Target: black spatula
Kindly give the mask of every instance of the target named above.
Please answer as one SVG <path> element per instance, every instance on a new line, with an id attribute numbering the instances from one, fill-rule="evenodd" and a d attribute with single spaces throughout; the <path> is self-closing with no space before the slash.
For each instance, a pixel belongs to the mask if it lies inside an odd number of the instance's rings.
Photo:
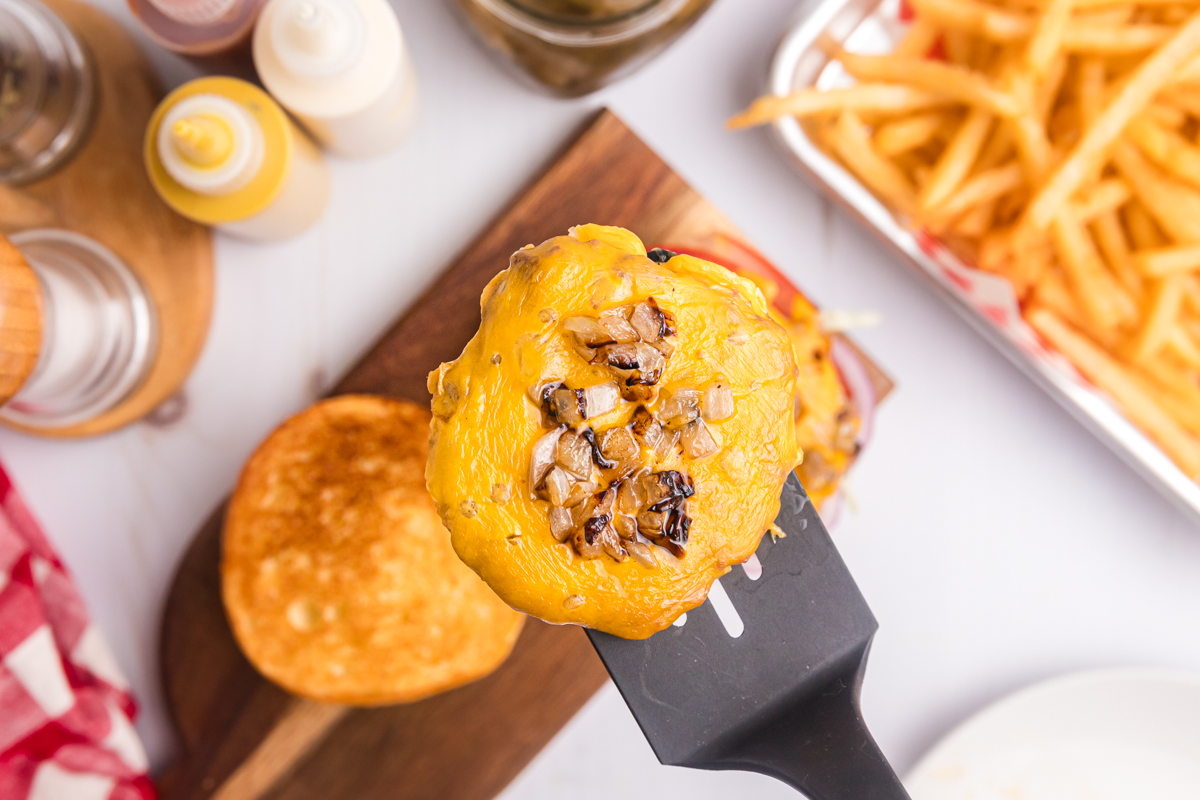
<path id="1" fill-rule="evenodd" d="M 762 574 L 752 581 L 754 571 L 736 567 L 716 584 L 708 602 L 688 613 L 685 622 L 640 642 L 589 630 L 591 640 L 662 764 L 699 768 L 748 770 L 768 774 L 798 789 L 813 800 L 905 800 L 909 797 L 867 730 L 858 703 L 869 646 L 878 626 L 795 475 L 785 484 L 778 524 L 787 538 L 765 536 L 757 552 Z"/>

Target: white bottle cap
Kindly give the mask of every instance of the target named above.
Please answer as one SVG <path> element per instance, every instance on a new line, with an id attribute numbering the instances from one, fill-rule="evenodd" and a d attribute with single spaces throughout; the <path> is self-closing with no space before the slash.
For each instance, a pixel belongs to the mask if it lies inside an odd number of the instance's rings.
<path id="1" fill-rule="evenodd" d="M 386 94 L 400 86 L 402 96 L 412 82 L 408 56 L 396 15 L 387 0 L 268 0 L 262 10 L 253 37 L 254 62 L 263 85 L 278 102 L 308 125 L 319 127 L 321 121 L 350 117 L 379 102 L 391 102 Z"/>
<path id="2" fill-rule="evenodd" d="M 258 123 L 248 111 L 227 98 L 213 94 L 200 94 L 185 98 L 171 108 L 165 115 L 159 129 L 157 141 L 158 154 L 167 173 L 183 187 L 199 194 L 218 196 L 232 193 L 248 184 L 258 172 L 262 164 L 264 153 L 263 133 Z"/>
<path id="3" fill-rule="evenodd" d="M 362 12 L 352 0 L 285 0 L 270 18 L 268 35 L 276 57 L 285 69 L 300 78 L 333 78 L 352 70 L 362 58 L 366 36 L 366 25 Z"/>
<path id="4" fill-rule="evenodd" d="M 217 22 L 234 8 L 240 0 L 150 0 L 151 5 L 170 19 L 188 25 L 203 26 Z"/>

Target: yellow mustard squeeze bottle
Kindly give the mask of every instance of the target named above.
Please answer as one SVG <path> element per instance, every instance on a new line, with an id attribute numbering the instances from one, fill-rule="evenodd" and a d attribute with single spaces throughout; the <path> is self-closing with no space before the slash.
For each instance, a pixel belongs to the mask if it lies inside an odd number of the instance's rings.
<path id="1" fill-rule="evenodd" d="M 245 81 L 226 77 L 205 77 L 186 83 L 167 96 L 153 114 L 145 137 L 145 158 L 150 180 L 161 197 L 181 215 L 240 237 L 263 241 L 284 239 L 302 232 L 320 217 L 328 199 L 330 184 L 328 169 L 318 148 L 264 91 Z"/>

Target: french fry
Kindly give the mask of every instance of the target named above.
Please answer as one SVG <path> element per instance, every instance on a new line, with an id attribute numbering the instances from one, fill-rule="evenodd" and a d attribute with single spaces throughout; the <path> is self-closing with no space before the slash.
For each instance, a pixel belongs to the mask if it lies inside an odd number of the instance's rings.
<path id="1" fill-rule="evenodd" d="M 950 28 L 944 30 L 942 34 L 943 51 L 949 63 L 968 68 L 972 67 L 972 59 L 977 58 L 978 40 L 969 33 L 960 29 Z"/>
<path id="2" fill-rule="evenodd" d="M 995 200 L 988 200 L 975 206 L 957 219 L 949 229 L 952 233 L 973 239 L 979 237 L 991 227 L 995 209 Z"/>
<path id="3" fill-rule="evenodd" d="M 923 211 L 927 211 L 943 201 L 953 193 L 974 164 L 994 119 L 990 112 L 975 107 L 969 113 L 946 147 L 934 168 L 918 199 L 918 207 Z"/>
<path id="4" fill-rule="evenodd" d="M 1200 245 L 1192 244 L 1140 251 L 1134 257 L 1134 264 L 1140 273 L 1150 278 L 1164 278 L 1178 273 L 1200 271 Z"/>
<path id="5" fill-rule="evenodd" d="M 1127 185 L 1120 179 L 1106 179 L 1100 181 L 1086 193 L 1086 199 L 1073 201 L 1072 205 L 1075 217 L 1084 223 L 1106 212 L 1115 210 L 1129 201 L 1132 195 Z"/>
<path id="6" fill-rule="evenodd" d="M 1163 390 L 1161 386 L 1147 380 L 1147 388 L 1154 396 L 1163 409 L 1182 427 L 1194 436 L 1200 436 L 1200 402 L 1190 401 L 1172 392 Z"/>
<path id="7" fill-rule="evenodd" d="M 1124 230 L 1115 211 L 1106 211 L 1096 216 L 1091 223 L 1093 236 L 1100 251 L 1117 279 L 1135 301 L 1140 301 L 1144 293 L 1144 280 L 1134 265 Z"/>
<path id="8" fill-rule="evenodd" d="M 1116 5 L 1126 5 L 1130 0 L 1074 0 L 1073 8 L 1077 11 L 1106 7 Z M 1193 7 L 1197 5 L 1196 0 L 1138 0 L 1138 4 L 1142 6 L 1159 6 L 1176 5 Z"/>
<path id="9" fill-rule="evenodd" d="M 1138 366 L 1141 372 L 1149 376 L 1167 390 L 1183 398 L 1193 401 L 1200 395 L 1200 373 L 1190 370 L 1171 352 L 1165 352 Z"/>
<path id="10" fill-rule="evenodd" d="M 980 172 L 963 183 L 957 191 L 929 210 L 928 214 L 931 219 L 950 219 L 987 202 L 993 201 L 1022 185 L 1024 181 L 1023 169 L 1016 162 L 1007 165 Z"/>
<path id="11" fill-rule="evenodd" d="M 945 112 L 923 112 L 884 123 L 877 128 L 873 136 L 876 149 L 885 156 L 895 156 L 918 148 L 928 143 L 946 129 L 950 119 Z"/>
<path id="12" fill-rule="evenodd" d="M 1035 186 L 1040 184 L 1049 167 L 1051 158 L 1051 147 L 1046 132 L 1046 128 L 1031 107 L 1032 96 L 1027 76 L 1012 76 L 1009 82 L 1010 89 L 1019 96 L 1023 94 L 1026 98 L 1026 110 L 1006 120 L 1011 132 L 1029 183 Z"/>
<path id="13" fill-rule="evenodd" d="M 1032 200 L 1026 212 L 1025 223 L 1042 232 L 1050 226 L 1062 206 L 1081 184 L 1099 171 L 1111 147 L 1130 120 L 1149 104 L 1152 97 L 1164 86 L 1173 80 L 1175 73 L 1200 47 L 1200 14 L 1196 14 L 1177 30 L 1171 38 L 1145 59 L 1120 89 L 1067 157 Z"/>
<path id="14" fill-rule="evenodd" d="M 1193 145 L 1177 132 L 1164 127 L 1156 121 L 1143 116 L 1133 119 L 1125 133 L 1151 161 L 1169 173 L 1195 186 L 1200 188 L 1200 149 Z"/>
<path id="15" fill-rule="evenodd" d="M 832 132 L 832 144 L 835 151 L 845 164 L 873 191 L 894 207 L 911 214 L 916 207 L 915 190 L 910 181 L 898 167 L 875 150 L 864 124 L 852 111 L 846 111 L 840 117 Z"/>
<path id="16" fill-rule="evenodd" d="M 1102 109 L 1106 90 L 1106 71 L 1105 62 L 1097 57 L 1085 57 L 1080 59 L 1078 67 L 1076 93 L 1082 124 L 1086 127 L 1092 125 Z"/>
<path id="17" fill-rule="evenodd" d="M 1129 357 L 1131 361 L 1138 363 L 1144 362 L 1159 351 L 1171 337 L 1171 331 L 1176 328 L 1176 322 L 1182 301 L 1182 289 L 1178 279 L 1166 278 L 1152 282 L 1148 298 L 1147 310 L 1142 325 L 1133 338 L 1129 350 Z"/>
<path id="18" fill-rule="evenodd" d="M 1061 210 L 1052 228 L 1054 239 L 1060 258 L 1060 263 L 1083 310 L 1094 324 L 1103 329 L 1119 329 L 1137 316 L 1136 305 L 1105 268 L 1087 230 L 1072 214 L 1070 207 Z"/>
<path id="19" fill-rule="evenodd" d="M 1123 210 L 1131 242 L 1136 250 L 1141 250 L 1155 249 L 1163 246 L 1167 243 L 1167 238 L 1142 204 L 1135 199 L 1126 205 Z"/>
<path id="20" fill-rule="evenodd" d="M 1065 32 L 1071 19 L 1073 0 L 1050 0 L 1037 21 L 1024 53 L 1024 65 L 1035 76 L 1043 79 L 1047 77 L 1052 63 L 1059 57 Z"/>
<path id="21" fill-rule="evenodd" d="M 914 20 L 903 38 L 897 45 L 894 51 L 894 55 L 909 57 L 922 58 L 928 55 L 934 46 L 941 32 L 928 18 L 923 17 Z"/>
<path id="22" fill-rule="evenodd" d="M 1119 362 L 1046 309 L 1040 308 L 1031 311 L 1025 318 L 1037 332 L 1072 362 L 1086 378 L 1110 395 L 1136 425 L 1144 431 L 1193 479 L 1200 478 L 1200 439 L 1189 434 Z"/>
<path id="23" fill-rule="evenodd" d="M 1030 308 L 1041 306 L 1051 311 L 1064 320 L 1085 333 L 1108 350 L 1114 348 L 1120 340 L 1120 336 L 1116 330 L 1098 327 L 1084 312 L 1058 270 L 1052 269 L 1044 269 L 1033 290 Z"/>
<path id="24" fill-rule="evenodd" d="M 1060 53 L 1046 66 L 1045 74 L 1040 76 L 1034 86 L 1033 99 L 1035 110 L 1039 119 L 1044 124 L 1052 112 L 1068 70 L 1068 59 L 1066 55 Z"/>
<path id="25" fill-rule="evenodd" d="M 1194 370 L 1200 370 L 1200 348 L 1185 329 L 1177 324 L 1167 334 L 1167 346 L 1188 366 Z"/>
<path id="26" fill-rule="evenodd" d="M 851 110 L 856 111 L 884 111 L 898 113 L 917 111 L 950 104 L 953 100 L 947 96 L 902 85 L 878 83 L 868 83 L 835 90 L 800 89 L 784 97 L 770 95 L 758 98 L 747 110 L 727 121 L 727 128 L 735 129 L 764 124 L 785 116 L 807 116 Z"/>
<path id="27" fill-rule="evenodd" d="M 1029 36 L 1033 29 L 1033 22 L 1029 16 L 1006 11 L 996 6 L 976 0 L 909 0 L 919 17 L 926 17 L 943 27 L 966 32 L 994 41 L 1003 42 L 1018 40 Z"/>
<path id="28" fill-rule="evenodd" d="M 805 129 L 911 226 L 928 231 L 959 258 L 1009 280 L 1027 322 L 1066 357 L 1193 478 L 1200 481 L 1200 133 L 1200 0 L 910 0 L 917 17 L 892 55 L 862 55 L 823 45 L 858 83 L 859 95 L 840 88 L 824 99 L 799 94 L 759 101 L 730 125 L 756 124 L 788 114 L 803 118 Z"/>
<path id="29" fill-rule="evenodd" d="M 1112 155 L 1113 161 L 1141 203 L 1166 233 L 1179 242 L 1190 243 L 1200 242 L 1200 192 L 1164 176 L 1148 163 L 1133 146 L 1121 142 L 1114 146 Z"/>
<path id="30" fill-rule="evenodd" d="M 1189 275 L 1184 277 L 1183 282 L 1183 287 L 1185 299 L 1185 305 L 1195 314 L 1200 316 L 1200 278 L 1194 275 Z"/>
<path id="31" fill-rule="evenodd" d="M 1166 128 L 1177 130 L 1187 123 L 1187 112 L 1174 105 L 1157 100 L 1148 106 L 1141 116 Z"/>
<path id="32" fill-rule="evenodd" d="M 1196 86 L 1174 86 L 1163 91 L 1159 96 L 1162 102 L 1169 104 L 1194 117 L 1200 118 L 1200 91 L 1196 91 Z"/>
<path id="33" fill-rule="evenodd" d="M 1012 117 L 1022 110 L 1011 96 L 994 88 L 986 78 L 963 67 L 930 60 L 876 55 L 863 55 L 840 51 L 835 56 L 850 74 L 860 81 L 871 81 L 904 83 L 917 88 L 942 95 L 955 101 L 985 108 L 1000 116 Z"/>
<path id="34" fill-rule="evenodd" d="M 1092 55 L 1105 55 L 1142 52 L 1153 49 L 1169 39 L 1177 28 L 1167 25 L 1139 24 L 1114 26 L 1075 22 L 1067 26 L 1062 37 L 1062 46 L 1068 52 Z"/>

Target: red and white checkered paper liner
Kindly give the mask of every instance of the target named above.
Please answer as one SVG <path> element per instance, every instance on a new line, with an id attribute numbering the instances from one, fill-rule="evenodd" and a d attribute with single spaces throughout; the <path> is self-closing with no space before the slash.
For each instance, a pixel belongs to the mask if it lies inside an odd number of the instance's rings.
<path id="1" fill-rule="evenodd" d="M 147 773 L 147 758 L 132 724 L 136 705 L 104 639 L 90 620 L 82 600 L 67 571 L 0 466 L 0 800 L 154 800 L 156 793 Z"/>

